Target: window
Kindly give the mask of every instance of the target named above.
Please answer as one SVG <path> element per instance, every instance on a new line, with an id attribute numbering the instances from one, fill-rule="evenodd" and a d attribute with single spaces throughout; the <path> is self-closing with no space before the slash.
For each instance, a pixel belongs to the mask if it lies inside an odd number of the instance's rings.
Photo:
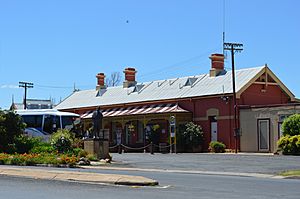
<path id="1" fill-rule="evenodd" d="M 191 78 L 188 78 L 184 86 L 191 86 L 196 82 L 197 78 L 193 77 L 189 77 Z"/>
<path id="2" fill-rule="evenodd" d="M 44 124 L 43 131 L 47 132 L 47 133 L 51 134 L 56 131 L 57 131 L 58 127 L 59 129 L 61 125 L 60 124 L 60 117 L 58 116 L 48 115 L 44 115 Z"/>
<path id="3" fill-rule="evenodd" d="M 24 124 L 25 122 L 27 126 L 25 127 L 30 128 L 41 128 L 42 126 L 42 115 L 23 115 L 22 117 Z"/>
<path id="4" fill-rule="evenodd" d="M 68 129 L 72 129 L 73 127 L 73 122 L 74 122 L 76 118 L 72 116 L 62 116 L 62 128 L 65 129 L 65 128 Z"/>
<path id="5" fill-rule="evenodd" d="M 136 92 L 140 92 L 144 86 L 145 85 L 140 84 L 139 85 L 135 85 L 133 92 L 133 93 Z"/>
<path id="6" fill-rule="evenodd" d="M 290 116 L 290 114 L 286 114 L 284 115 L 279 115 L 278 126 L 278 140 L 281 136 L 282 138 L 283 133 L 282 128 L 281 130 L 282 124 L 284 120 L 285 119 Z"/>

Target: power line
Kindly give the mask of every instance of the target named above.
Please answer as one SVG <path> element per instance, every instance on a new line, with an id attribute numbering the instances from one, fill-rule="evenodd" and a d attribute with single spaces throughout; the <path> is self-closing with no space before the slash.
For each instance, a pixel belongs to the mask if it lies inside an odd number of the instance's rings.
<path id="1" fill-rule="evenodd" d="M 50 88 L 61 89 L 74 88 L 71 86 L 56 86 L 42 85 L 36 85 L 36 87 L 43 88 Z"/>
<path id="2" fill-rule="evenodd" d="M 216 47 L 216 49 L 208 51 L 209 52 L 205 52 L 201 54 L 190 58 L 176 63 L 174 64 L 172 64 L 166 67 L 164 67 L 158 71 L 157 70 L 152 72 L 150 72 L 146 74 L 140 75 L 139 78 L 142 78 L 159 74 L 169 71 L 171 71 L 173 69 L 179 68 L 186 69 L 182 67 L 184 66 L 183 65 L 198 59 L 201 58 L 208 56 L 206 55 L 208 54 L 212 52 L 212 51 L 216 51 L 217 49 Z"/>
<path id="3" fill-rule="evenodd" d="M 74 85 L 72 86 L 59 86 L 43 85 L 37 85 L 35 86 L 39 89 L 74 89 Z M 80 88 L 85 87 L 83 88 L 87 87 L 91 87 L 94 85 L 76 85 L 76 87 Z"/>

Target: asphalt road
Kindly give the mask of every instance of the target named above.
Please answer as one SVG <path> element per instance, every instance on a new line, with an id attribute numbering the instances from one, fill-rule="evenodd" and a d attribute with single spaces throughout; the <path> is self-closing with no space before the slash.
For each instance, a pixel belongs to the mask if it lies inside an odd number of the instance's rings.
<path id="1" fill-rule="evenodd" d="M 229 198 L 245 198 L 274 199 L 278 198 L 291 199 L 299 199 L 300 189 L 300 180 L 263 178 L 247 177 L 237 177 L 209 175 L 173 173 L 167 173 L 124 171 L 120 173 L 135 175 L 141 175 L 159 180 L 161 185 L 158 187 L 137 187 L 115 186 L 84 184 L 69 182 L 50 181 L 0 176 L 0 198 L 25 199 L 48 199 L 52 198 L 71 199 L 93 198 L 140 199 L 140 198 L 147 199 L 160 198 L 169 199 L 194 199 L 205 198 L 209 199 L 216 198 L 220 198 L 224 199 Z M 114 173 L 116 171 L 105 171 Z"/>
<path id="2" fill-rule="evenodd" d="M 216 171 L 227 172 L 250 173 L 254 173 L 275 174 L 279 172 L 287 170 L 300 169 L 300 156 L 267 155 L 265 154 L 209 154 L 205 153 L 165 154 L 156 153 L 155 155 L 139 153 L 122 153 L 124 154 L 112 153 L 113 159 L 117 162 L 111 166 L 118 167 L 125 167 L 153 169 L 185 170 L 188 171 Z"/>
<path id="3" fill-rule="evenodd" d="M 196 172 L 199 171 L 205 171 L 253 173 L 264 173 L 273 174 L 284 170 L 295 169 L 300 169 L 300 157 L 294 156 L 251 155 L 247 154 L 243 155 L 227 154 L 157 154 L 153 155 L 147 154 L 125 153 L 127 154 L 112 154 L 113 158 L 116 162 L 109 166 L 106 170 L 98 169 L 82 169 L 52 168 L 50 169 L 69 170 L 81 170 L 81 172 L 94 172 L 133 175 L 138 175 L 151 178 L 159 181 L 160 186 L 156 187 L 138 187 L 116 186 L 84 184 L 69 182 L 50 181 L 29 179 L 0 176 L 0 199 L 4 198 L 21 199 L 27 198 L 34 199 L 41 198 L 45 199 L 56 198 L 68 199 L 97 198 L 113 198 L 132 199 L 139 198 L 146 199 L 161 198 L 168 199 L 219 198 L 242 198 L 277 199 L 275 198 L 287 199 L 292 198 L 299 199 L 300 191 L 300 179 L 282 179 L 255 177 L 247 177 L 220 175 L 207 175 Z M 149 169 L 149 171 L 127 170 L 109 170 L 109 167 L 123 167 Z M 164 171 L 166 170 L 191 171 L 188 173 L 180 172 Z M 151 170 L 151 169 L 158 169 L 160 172 Z"/>

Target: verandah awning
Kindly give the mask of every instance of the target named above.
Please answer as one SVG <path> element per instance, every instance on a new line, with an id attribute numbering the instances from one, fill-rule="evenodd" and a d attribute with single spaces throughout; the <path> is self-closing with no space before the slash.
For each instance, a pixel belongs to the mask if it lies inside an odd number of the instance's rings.
<path id="1" fill-rule="evenodd" d="M 101 110 L 104 117 L 113 117 L 120 116 L 139 115 L 151 114 L 164 113 L 186 113 L 190 112 L 180 107 L 178 104 L 173 103 L 171 104 L 164 104 L 150 105 L 138 106 L 123 108 L 115 108 L 111 109 Z M 82 115 L 81 116 L 82 119 L 88 119 L 92 118 L 93 111 L 89 111 Z"/>

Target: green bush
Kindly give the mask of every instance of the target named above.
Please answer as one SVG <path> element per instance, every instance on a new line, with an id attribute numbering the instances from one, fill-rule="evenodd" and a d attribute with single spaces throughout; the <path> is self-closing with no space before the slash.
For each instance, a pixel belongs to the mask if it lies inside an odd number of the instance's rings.
<path id="1" fill-rule="evenodd" d="M 179 124 L 178 128 L 176 132 L 176 138 L 177 144 L 182 151 L 189 151 L 193 149 L 195 147 L 201 146 L 204 140 L 204 134 L 202 129 L 200 125 L 195 124 L 192 122 L 188 122 L 190 123 L 183 124 Z"/>
<path id="2" fill-rule="evenodd" d="M 186 126 L 184 133 L 183 131 L 183 135 L 185 142 L 185 144 L 189 145 L 193 147 L 199 146 L 203 141 L 203 132 L 201 126 L 198 125 L 193 123 L 194 122 L 190 122 L 185 125 L 185 128 Z"/>
<path id="3" fill-rule="evenodd" d="M 300 135 L 300 114 L 294 114 L 285 119 L 282 125 L 282 129 L 283 133 L 284 136 L 288 135 L 292 136 L 296 135 Z"/>
<path id="4" fill-rule="evenodd" d="M 224 153 L 226 148 L 226 145 L 221 142 L 215 141 L 211 141 L 213 142 L 210 142 L 209 146 L 209 150 L 215 153 Z"/>
<path id="5" fill-rule="evenodd" d="M 25 129 L 25 125 L 22 121 L 21 117 L 13 112 L 14 111 L 4 111 L 0 110 L 0 152 L 15 152 L 8 146 L 14 144 L 15 138 L 22 134 L 24 129 Z"/>
<path id="6" fill-rule="evenodd" d="M 73 148 L 72 153 L 72 155 L 75 155 L 77 157 L 86 157 L 87 156 L 87 152 L 82 149 L 83 148 Z"/>
<path id="7" fill-rule="evenodd" d="M 0 164 L 13 165 L 18 165 L 23 166 L 28 165 L 46 164 L 57 165 L 63 164 L 71 166 L 71 167 L 76 165 L 76 164 L 79 160 L 79 158 L 73 155 L 61 154 L 53 154 L 47 153 L 40 155 L 42 154 L 12 154 L 0 153 Z"/>
<path id="8" fill-rule="evenodd" d="M 14 141 L 15 146 L 16 150 L 16 153 L 21 153 L 19 154 L 27 153 L 35 146 L 39 144 L 41 142 L 40 138 L 35 138 L 29 137 L 23 134 L 18 136 L 17 136 Z"/>
<path id="9" fill-rule="evenodd" d="M 24 163 L 24 162 L 20 157 L 16 156 L 12 157 L 10 160 L 10 164 L 13 165 L 23 165 Z"/>
<path id="10" fill-rule="evenodd" d="M 4 151 L 5 152 L 9 154 L 17 153 L 16 152 L 17 150 L 15 144 L 8 144 Z"/>
<path id="11" fill-rule="evenodd" d="M 278 146 L 279 150 L 283 152 L 283 154 L 288 155 L 300 155 L 300 135 L 295 135 L 293 136 L 288 135 L 281 137 L 278 142 Z"/>
<path id="12" fill-rule="evenodd" d="M 95 154 L 88 154 L 87 157 L 89 161 L 98 161 L 97 155 Z"/>
<path id="13" fill-rule="evenodd" d="M 79 138 L 75 138 L 73 141 L 72 146 L 74 148 L 83 148 L 84 146 L 83 140 Z"/>
<path id="14" fill-rule="evenodd" d="M 75 135 L 68 130 L 64 129 L 60 129 L 51 136 L 51 144 L 57 151 L 61 153 L 65 153 L 71 151 L 72 149 L 72 145 L 74 141 L 75 137 Z"/>
<path id="15" fill-rule="evenodd" d="M 28 152 L 36 154 L 45 153 L 52 153 L 56 152 L 55 148 L 49 143 L 40 142 L 42 143 L 39 144 L 34 146 L 34 147 Z"/>

